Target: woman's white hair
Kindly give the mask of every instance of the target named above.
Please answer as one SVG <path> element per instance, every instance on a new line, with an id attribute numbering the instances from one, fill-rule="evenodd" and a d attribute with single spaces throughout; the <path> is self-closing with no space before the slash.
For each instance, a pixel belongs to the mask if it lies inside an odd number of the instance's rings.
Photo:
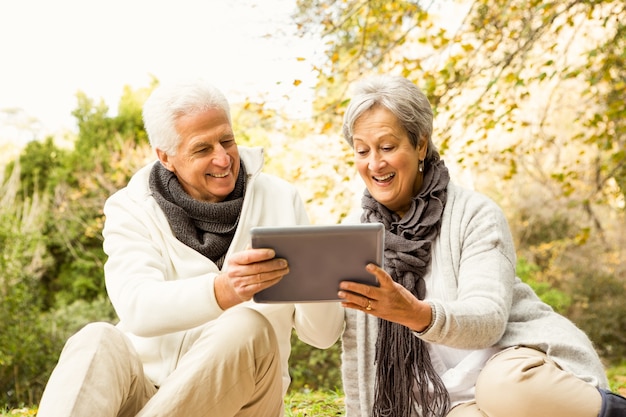
<path id="1" fill-rule="evenodd" d="M 428 148 L 426 159 L 430 161 L 439 160 L 439 154 L 436 147 L 432 141 L 433 121 L 433 112 L 430 104 L 424 93 L 411 81 L 401 76 L 385 75 L 377 75 L 362 80 L 355 84 L 350 102 L 344 115 L 343 128 L 343 137 L 353 147 L 353 130 L 356 120 L 368 110 L 377 105 L 382 106 L 391 112 L 396 117 L 407 132 L 412 145 L 416 147 L 421 140 L 428 140 Z"/>
<path id="2" fill-rule="evenodd" d="M 175 155 L 181 138 L 175 128 L 176 120 L 183 115 L 192 114 L 214 108 L 223 110 L 231 123 L 230 108 L 229 104 L 223 93 L 211 84 L 201 79 L 184 81 L 160 85 L 155 88 L 144 104 L 143 109 L 143 121 L 152 149 L 160 149 L 170 156 Z"/>

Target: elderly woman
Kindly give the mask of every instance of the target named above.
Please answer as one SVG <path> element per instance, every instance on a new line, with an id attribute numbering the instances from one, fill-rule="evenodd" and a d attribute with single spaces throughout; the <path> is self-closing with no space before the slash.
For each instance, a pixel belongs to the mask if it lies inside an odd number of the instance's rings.
<path id="1" fill-rule="evenodd" d="M 624 399 L 607 391 L 607 381 L 602 364 L 591 343 L 584 333 L 541 301 L 515 274 L 515 249 L 505 217 L 496 204 L 484 196 L 453 184 L 432 140 L 433 113 L 426 97 L 413 83 L 401 77 L 378 76 L 358 84 L 345 115 L 342 134 L 354 150 L 355 165 L 367 188 L 355 221 L 383 223 L 386 229 L 384 270 L 373 264 L 366 267 L 378 279 L 380 286 L 376 287 L 346 281 L 341 283 L 339 294 L 346 309 L 346 326 L 343 338 L 343 376 L 347 416 L 548 417 L 588 417 L 624 415 Z"/>
<path id="2" fill-rule="evenodd" d="M 115 326 L 105 323 L 91 323 L 69 339 L 47 385 L 39 409 L 39 417 L 129 417 L 280 416 L 284 411 L 283 397 L 289 385 L 288 360 L 293 328 L 302 340 L 320 349 L 331 346 L 338 338 L 343 327 L 343 310 L 338 303 L 286 304 L 255 304 L 252 295 L 279 282 L 289 270 L 286 260 L 276 258 L 272 249 L 249 249 L 251 227 L 266 225 L 294 225 L 308 222 L 304 205 L 295 188 L 281 179 L 262 172 L 263 152 L 258 148 L 238 147 L 232 126 L 228 102 L 219 90 L 203 81 L 158 86 L 145 103 L 143 113 L 145 126 L 157 159 L 139 170 L 125 187 L 114 194 L 105 202 L 104 249 L 108 256 L 104 269 L 107 292 L 121 321 Z"/>

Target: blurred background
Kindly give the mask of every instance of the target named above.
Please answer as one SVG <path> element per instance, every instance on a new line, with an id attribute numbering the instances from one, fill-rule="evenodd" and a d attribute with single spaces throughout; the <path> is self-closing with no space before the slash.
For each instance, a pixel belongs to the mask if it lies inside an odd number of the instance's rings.
<path id="1" fill-rule="evenodd" d="M 341 137 L 341 122 L 352 82 L 372 73 L 394 73 L 410 78 L 428 95 L 435 112 L 434 139 L 456 182 L 487 194 L 505 209 L 518 249 L 518 274 L 548 303 L 589 333 L 610 372 L 626 374 L 626 218 L 626 3 L 620 0 L 521 1 L 475 0 L 388 1 L 384 0 L 187 0 L 152 2 L 145 0 L 97 2 L 73 0 L 0 0 L 0 349 L 0 408 L 36 405 L 66 338 L 90 320 L 116 321 L 103 285 L 102 208 L 106 198 L 124 185 L 137 169 L 153 159 L 141 121 L 141 105 L 154 86 L 166 79 L 193 76 L 207 78 L 226 93 L 233 108 L 233 121 L 239 144 L 266 148 L 266 171 L 283 177 L 299 187 L 313 224 L 337 224 L 360 199 L 362 187 L 356 176 L 350 151 Z M 292 390 L 340 390 L 340 343 L 327 350 L 316 350 L 295 341 L 292 356 Z"/>

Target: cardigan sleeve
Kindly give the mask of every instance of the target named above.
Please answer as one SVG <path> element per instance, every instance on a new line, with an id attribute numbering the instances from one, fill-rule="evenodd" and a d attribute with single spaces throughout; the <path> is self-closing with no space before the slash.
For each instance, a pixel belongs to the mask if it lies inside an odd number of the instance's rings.
<path id="1" fill-rule="evenodd" d="M 447 292 L 447 299 L 427 299 L 433 311 L 433 321 L 426 331 L 416 334 L 426 341 L 463 349 L 480 349 L 492 346 L 499 341 L 506 329 L 512 304 L 513 288 L 515 281 L 515 252 L 507 221 L 501 209 L 485 196 L 466 190 L 451 189 L 444 214 L 440 236 L 433 249 L 437 251 L 436 256 L 440 261 L 441 275 L 432 279 L 444 279 Z"/>
<path id="2" fill-rule="evenodd" d="M 105 204 L 104 250 L 109 257 L 104 267 L 107 292 L 124 328 L 139 336 L 155 336 L 192 328 L 218 316 L 222 313 L 214 294 L 213 283 L 218 270 L 212 273 L 208 267 L 209 261 L 174 238 L 165 220 L 163 225 L 155 223 L 157 216 L 147 214 L 146 205 L 140 206 L 132 199 L 127 197 L 128 189 L 123 189 L 112 196 Z M 177 256 L 184 260 L 185 270 L 174 269 L 173 253 L 166 253 L 164 242 L 170 239 L 173 247 L 179 248 Z"/>

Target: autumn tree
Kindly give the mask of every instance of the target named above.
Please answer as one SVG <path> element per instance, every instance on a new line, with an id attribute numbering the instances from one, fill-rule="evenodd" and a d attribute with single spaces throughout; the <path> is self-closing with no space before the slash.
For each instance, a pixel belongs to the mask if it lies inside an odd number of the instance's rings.
<path id="1" fill-rule="evenodd" d="M 613 285 L 623 288 L 626 224 L 625 220 L 626 118 L 626 2 L 611 0 L 528 0 L 434 0 L 429 2 L 369 0 L 299 0 L 295 16 L 303 35 L 320 37 L 326 58 L 314 63 L 318 76 L 315 106 L 317 126 L 321 132 L 339 131 L 351 83 L 364 76 L 376 73 L 400 74 L 412 80 L 428 95 L 435 112 L 434 139 L 449 166 L 458 169 L 457 181 L 466 182 L 495 198 L 508 212 L 522 258 L 531 264 L 534 278 L 571 295 L 563 308 L 573 317 L 582 317 L 599 293 L 614 294 Z M 594 280 L 605 289 L 592 289 L 580 283 Z M 620 323 L 603 321 L 599 326 L 616 329 Z M 612 348 L 621 346 L 614 337 Z"/>
<path id="2" fill-rule="evenodd" d="M 339 125 L 350 83 L 367 74 L 385 72 L 397 73 L 415 81 L 427 94 L 437 114 L 436 140 L 442 152 L 454 152 L 458 161 L 467 166 L 477 165 L 493 158 L 507 168 L 504 177 L 510 177 L 520 170 L 519 163 L 527 163 L 519 155 L 545 153 L 553 146 L 576 141 L 582 145 L 591 160 L 600 159 L 594 192 L 608 193 L 609 183 L 616 184 L 622 197 L 626 192 L 624 185 L 624 106 L 626 78 L 625 60 L 626 40 L 624 25 L 626 7 L 622 1 L 515 1 L 477 0 L 470 2 L 443 0 L 429 2 L 369 0 L 299 0 L 297 18 L 303 32 L 320 35 L 326 47 L 326 61 L 315 66 L 318 76 L 316 114 L 323 128 Z M 576 175 L 559 164 L 551 177 L 560 181 L 566 194 L 570 190 Z M 553 130 L 571 127 L 563 136 Z"/>

